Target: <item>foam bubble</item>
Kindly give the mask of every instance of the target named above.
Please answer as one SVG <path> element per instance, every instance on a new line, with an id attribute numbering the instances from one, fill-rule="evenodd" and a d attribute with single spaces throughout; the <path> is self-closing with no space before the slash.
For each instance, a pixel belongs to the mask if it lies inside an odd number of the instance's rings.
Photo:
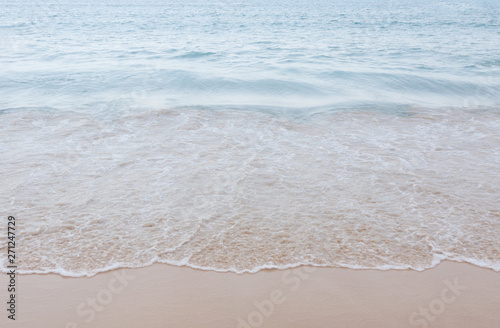
<path id="1" fill-rule="evenodd" d="M 21 273 L 56 273 L 66 276 L 87 276 L 120 267 L 142 267 L 157 262 L 217 271 L 254 272 L 266 268 L 286 268 L 302 265 L 345 267 L 361 269 L 427 269 L 446 259 L 466 262 L 500 271 L 499 220 L 500 114 L 497 110 L 411 108 L 404 112 L 356 111 L 326 112 L 299 119 L 248 110 L 207 110 L 184 108 L 140 113 L 104 120 L 89 115 L 66 112 L 13 110 L 3 113 L 1 165 L 1 211 L 16 216 L 18 224 L 18 268 Z M 1 240 L 0 249 L 6 250 L 6 241 Z"/>

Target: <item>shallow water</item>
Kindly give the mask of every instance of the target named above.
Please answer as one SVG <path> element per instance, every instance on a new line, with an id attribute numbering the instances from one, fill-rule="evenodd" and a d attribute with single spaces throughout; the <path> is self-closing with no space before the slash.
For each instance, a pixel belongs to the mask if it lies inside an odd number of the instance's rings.
<path id="1" fill-rule="evenodd" d="M 337 267 L 423 270 L 445 259 L 468 262 L 500 271 L 500 206 L 500 64 L 498 2 L 476 1 L 409 2 L 405 1 L 257 2 L 251 4 L 223 1 L 210 4 L 192 1 L 133 4 L 129 2 L 80 4 L 23 2 L 0 3 L 1 42 L 0 63 L 1 213 L 17 217 L 18 264 L 20 273 L 55 272 L 70 276 L 90 275 L 118 267 L 139 267 L 158 262 L 222 271 L 253 272 L 263 268 L 282 268 L 306 264 Z M 1 239 L 0 249 L 6 250 L 8 241 Z"/>
<path id="2" fill-rule="evenodd" d="M 409 108 L 402 114 L 367 111 L 345 111 L 323 114 L 303 121 L 238 110 L 212 111 L 200 109 L 165 110 L 131 115 L 104 122 L 86 114 L 18 111 L 2 115 L 3 127 L 2 180 L 4 212 L 15 213 L 19 223 L 19 264 L 23 272 L 57 272 L 67 275 L 85 275 L 119 266 L 139 266 L 160 262 L 224 271 L 246 272 L 268 267 L 285 267 L 308 264 L 362 268 L 428 268 L 444 258 L 474 263 L 499 270 L 500 247 L 498 242 L 500 211 L 498 207 L 500 152 L 500 112 L 484 110 L 429 110 Z"/>

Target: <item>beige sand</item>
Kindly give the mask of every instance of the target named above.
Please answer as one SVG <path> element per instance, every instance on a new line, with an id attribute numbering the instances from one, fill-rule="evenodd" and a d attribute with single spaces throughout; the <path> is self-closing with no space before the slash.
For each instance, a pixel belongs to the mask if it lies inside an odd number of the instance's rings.
<path id="1" fill-rule="evenodd" d="M 189 268 L 157 264 L 147 268 L 115 270 L 89 278 L 64 278 L 57 275 L 17 275 L 18 290 L 16 321 L 8 320 L 5 308 L 0 319 L 0 327 L 38 327 L 42 328 L 99 327 L 201 327 L 205 328 L 292 327 L 458 327 L 474 328 L 485 327 L 500 327 L 500 273 L 463 263 L 445 262 L 434 268 L 423 272 L 391 270 L 387 271 L 305 267 L 288 270 L 269 270 L 243 275 L 202 271 Z M 3 300 L 7 300 L 7 275 L 3 274 L 0 280 Z"/>

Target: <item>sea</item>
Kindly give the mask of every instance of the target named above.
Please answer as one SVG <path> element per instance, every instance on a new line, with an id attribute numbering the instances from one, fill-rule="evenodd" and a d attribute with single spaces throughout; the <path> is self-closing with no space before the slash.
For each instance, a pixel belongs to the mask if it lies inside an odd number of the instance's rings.
<path id="1" fill-rule="evenodd" d="M 50 273 L 78 277 L 124 267 L 143 267 L 159 263 L 225 272 L 246 273 L 305 265 L 362 269 L 429 269 L 443 260 L 466 262 L 500 272 L 500 1 L 486 0 L 134 0 L 69 1 L 0 0 L 0 214 L 3 218 L 0 252 L 7 254 L 7 216 L 16 217 L 16 264 L 19 273 Z M 0 270 L 7 271 L 7 256 L 0 257 Z"/>

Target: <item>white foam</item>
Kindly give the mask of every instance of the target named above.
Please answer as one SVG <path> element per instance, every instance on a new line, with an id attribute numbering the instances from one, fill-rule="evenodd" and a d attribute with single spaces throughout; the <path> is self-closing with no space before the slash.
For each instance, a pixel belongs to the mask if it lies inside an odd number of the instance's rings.
<path id="1" fill-rule="evenodd" d="M 100 120 L 90 115 L 65 112 L 11 111 L 2 115 L 4 127 L 0 132 L 3 145 L 0 187 L 7 192 L 0 196 L 1 211 L 17 216 L 18 227 L 19 273 L 55 273 L 66 276 L 88 276 L 122 267 L 136 268 L 161 263 L 224 272 L 245 273 L 268 269 L 283 269 L 304 265 L 386 270 L 393 269 L 422 270 L 433 267 L 443 260 L 466 262 L 500 271 L 500 255 L 497 196 L 500 185 L 500 113 L 496 110 L 460 109 L 410 109 L 406 112 L 347 111 L 317 114 L 299 121 L 286 116 L 271 116 L 261 112 L 228 110 L 214 111 L 184 108 L 153 112 L 145 112 L 109 120 Z M 6 249 L 6 242 L 1 240 L 0 249 Z M 7 270 L 3 259 L 0 268 Z"/>

